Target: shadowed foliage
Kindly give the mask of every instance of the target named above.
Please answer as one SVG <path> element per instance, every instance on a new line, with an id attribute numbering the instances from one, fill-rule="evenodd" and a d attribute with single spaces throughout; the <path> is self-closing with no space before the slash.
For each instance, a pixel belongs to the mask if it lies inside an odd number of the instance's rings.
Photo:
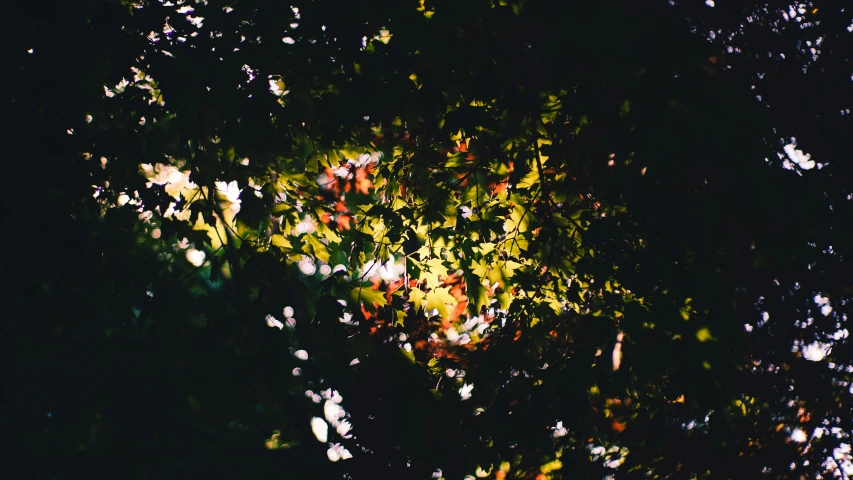
<path id="1" fill-rule="evenodd" d="M 6 89 L 10 251 L 5 261 L 9 307 L 1 332 L 10 373 L 2 425 L 32 477 L 71 478 L 103 472 L 127 478 L 469 478 L 842 478 L 853 475 L 849 452 L 852 362 L 845 320 L 850 297 L 851 171 L 846 140 L 851 129 L 851 11 L 831 2 L 565 2 L 522 0 L 137 2 L 92 0 L 14 6 L 9 36 L 12 87 Z"/>

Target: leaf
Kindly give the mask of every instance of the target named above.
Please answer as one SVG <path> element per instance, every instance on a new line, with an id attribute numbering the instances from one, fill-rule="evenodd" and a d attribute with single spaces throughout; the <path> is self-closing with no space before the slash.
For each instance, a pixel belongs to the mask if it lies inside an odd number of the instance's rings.
<path id="1" fill-rule="evenodd" d="M 306 241 L 310 247 L 315 258 L 327 263 L 330 257 L 329 251 L 327 245 L 323 244 L 318 238 L 312 235 L 306 235 L 305 238 Z"/>
<path id="2" fill-rule="evenodd" d="M 418 311 L 425 306 L 424 304 L 424 300 L 426 293 L 421 290 L 417 288 L 411 288 L 409 292 L 409 300 L 415 308 L 415 311 Z"/>
<path id="3" fill-rule="evenodd" d="M 300 135 L 296 145 L 294 145 L 294 153 L 301 159 L 306 159 L 314 153 L 314 147 L 312 142 L 307 135 Z"/>
<path id="4" fill-rule="evenodd" d="M 280 216 L 287 212 L 293 210 L 293 206 L 283 202 L 275 204 L 271 210 L 271 214 L 275 216 Z"/>
<path id="5" fill-rule="evenodd" d="M 493 243 L 480 243 L 477 247 L 473 247 L 474 251 L 478 251 L 484 255 L 488 254 L 494 250 L 496 245 Z"/>
<path id="6" fill-rule="evenodd" d="M 517 269 L 522 266 L 520 263 L 512 261 L 506 261 L 499 264 L 497 268 L 492 268 L 489 274 L 489 279 L 491 283 L 499 282 L 505 288 L 509 283 L 509 279 L 513 277 Z"/>
<path id="7" fill-rule="evenodd" d="M 431 287 L 437 287 L 440 283 L 440 279 L 447 276 L 448 270 L 441 259 L 436 257 L 422 263 L 422 267 L 421 280 L 425 279 L 427 281 L 427 285 Z"/>
<path id="8" fill-rule="evenodd" d="M 486 278 L 490 270 L 486 261 L 484 260 L 477 261 L 479 262 L 472 261 L 470 265 L 471 273 L 482 279 Z"/>
<path id="9" fill-rule="evenodd" d="M 457 303 L 456 299 L 449 293 L 449 288 L 440 287 L 432 290 L 426 294 L 426 308 L 427 312 L 431 312 L 437 310 L 439 315 L 443 318 L 449 317 L 449 306 L 454 307 Z"/>
<path id="10" fill-rule="evenodd" d="M 383 292 L 366 287 L 359 287 L 353 289 L 350 294 L 350 298 L 353 304 L 357 305 L 360 304 L 364 305 L 365 309 L 372 313 L 377 311 L 377 305 L 380 307 L 385 306 L 387 303 L 385 296 Z"/>
<path id="11" fill-rule="evenodd" d="M 276 234 L 271 237 L 271 244 L 282 249 L 289 250 L 293 249 L 292 245 L 288 239 L 281 234 Z"/>

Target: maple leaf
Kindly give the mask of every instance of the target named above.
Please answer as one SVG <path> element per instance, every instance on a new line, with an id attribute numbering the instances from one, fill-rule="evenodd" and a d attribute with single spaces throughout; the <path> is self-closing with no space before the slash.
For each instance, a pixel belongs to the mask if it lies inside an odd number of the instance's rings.
<path id="1" fill-rule="evenodd" d="M 448 317 L 450 312 L 448 305 L 455 306 L 457 303 L 456 299 L 451 295 L 448 288 L 439 287 L 432 290 L 426 294 L 426 311 L 431 312 L 436 311 L 443 318 Z"/>
<path id="2" fill-rule="evenodd" d="M 377 311 L 377 307 L 385 306 L 387 303 L 384 292 L 364 287 L 353 288 L 350 294 L 350 300 L 356 304 L 362 304 L 367 311 L 374 313 Z"/>

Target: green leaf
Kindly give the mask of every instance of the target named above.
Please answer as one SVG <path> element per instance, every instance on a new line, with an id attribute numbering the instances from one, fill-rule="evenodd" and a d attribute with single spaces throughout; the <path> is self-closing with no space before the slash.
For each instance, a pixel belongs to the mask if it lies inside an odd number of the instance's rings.
<path id="1" fill-rule="evenodd" d="M 353 289 L 350 294 L 350 299 L 353 305 L 363 305 L 365 309 L 372 313 L 377 312 L 377 305 L 380 307 L 385 306 L 387 303 L 384 292 L 372 289 L 368 287 L 359 287 Z"/>
<path id="2" fill-rule="evenodd" d="M 327 263 L 330 257 L 328 247 L 315 236 L 311 235 L 305 235 L 304 237 L 307 243 L 310 247 L 311 251 L 315 258 Z"/>
<path id="3" fill-rule="evenodd" d="M 312 142 L 307 135 L 301 134 L 298 139 L 297 143 L 294 147 L 294 152 L 298 157 L 304 161 L 306 159 L 314 153 L 314 147 Z"/>

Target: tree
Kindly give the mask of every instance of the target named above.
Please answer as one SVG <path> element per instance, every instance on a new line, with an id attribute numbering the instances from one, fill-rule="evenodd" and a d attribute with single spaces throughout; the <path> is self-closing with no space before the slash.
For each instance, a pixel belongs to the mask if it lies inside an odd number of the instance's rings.
<path id="1" fill-rule="evenodd" d="M 107 457 L 141 477 L 230 472 L 247 478 L 287 471 L 293 475 L 422 478 L 720 478 L 849 475 L 844 440 L 850 428 L 846 308 L 850 290 L 843 250 L 849 244 L 847 166 L 838 159 L 848 116 L 825 120 L 848 101 L 850 76 L 840 16 L 810 4 L 781 9 L 629 2 L 607 5 L 542 2 L 374 2 L 110 3 L 91 1 L 84 7 L 59 6 L 53 23 L 23 22 L 15 42 L 16 85 L 10 97 L 18 128 L 12 158 L 36 158 L 38 190 L 15 225 L 30 253 L 12 259 L 13 280 L 24 287 L 4 336 L 19 368 L 11 421 L 25 448 L 103 467 Z M 802 118 L 775 114 L 790 86 L 811 95 Z M 810 58 L 763 62 L 765 50 L 794 48 Z"/>

